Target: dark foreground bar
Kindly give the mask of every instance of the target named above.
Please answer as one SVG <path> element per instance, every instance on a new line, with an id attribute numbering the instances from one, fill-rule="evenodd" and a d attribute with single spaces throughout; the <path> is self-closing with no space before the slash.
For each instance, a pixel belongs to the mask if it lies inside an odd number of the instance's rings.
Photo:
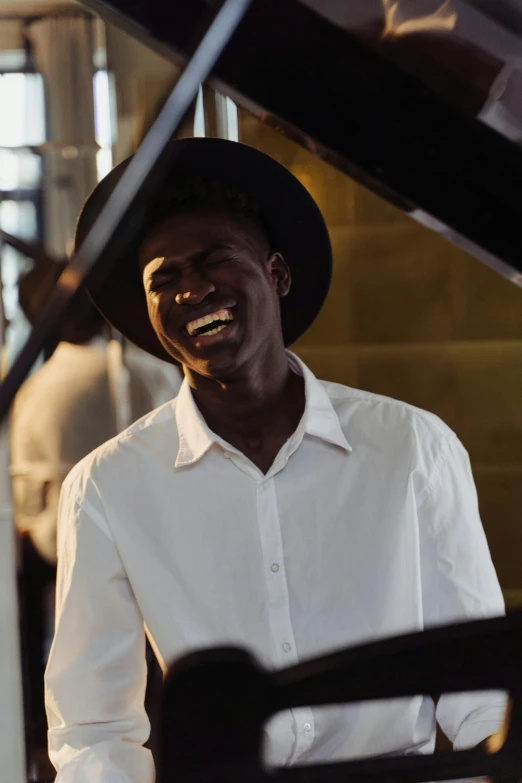
<path id="1" fill-rule="evenodd" d="M 173 665 L 166 680 L 159 726 L 156 754 L 158 769 L 157 783 L 270 783 L 349 783 L 410 783 L 487 776 L 495 783 L 516 783 L 522 779 L 522 611 L 504 618 L 462 624 L 386 640 L 338 652 L 274 673 L 264 671 L 248 653 L 235 648 L 207 650 L 187 656 Z M 267 770 L 262 766 L 261 746 L 263 725 L 273 714 L 291 707 L 323 705 L 497 688 L 510 692 L 511 712 L 504 746 L 492 755 L 481 749 L 430 756 L 371 759 L 322 765 Z"/>

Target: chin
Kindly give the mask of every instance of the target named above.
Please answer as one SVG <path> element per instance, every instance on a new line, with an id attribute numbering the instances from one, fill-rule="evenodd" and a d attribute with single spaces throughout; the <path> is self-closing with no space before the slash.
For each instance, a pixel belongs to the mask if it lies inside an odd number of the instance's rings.
<path id="1" fill-rule="evenodd" d="M 220 378 L 236 372 L 256 351 L 250 345 L 250 351 L 241 338 L 219 345 L 207 346 L 199 350 L 190 351 L 190 346 L 175 342 L 165 337 L 160 338 L 163 346 L 172 358 L 179 362 L 190 371 L 202 376 Z"/>
<path id="2" fill-rule="evenodd" d="M 189 361 L 185 362 L 185 366 L 193 372 L 206 377 L 215 378 L 222 378 L 231 375 L 242 365 L 238 358 L 237 353 L 231 354 L 225 354 L 203 357 L 192 357 Z"/>

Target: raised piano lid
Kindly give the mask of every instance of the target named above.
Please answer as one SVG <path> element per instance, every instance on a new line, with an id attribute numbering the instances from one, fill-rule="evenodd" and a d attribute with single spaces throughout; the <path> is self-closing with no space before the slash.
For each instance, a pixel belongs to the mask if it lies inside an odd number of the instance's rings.
<path id="1" fill-rule="evenodd" d="M 346 29 L 414 76 L 463 111 L 477 117 L 516 143 L 522 142 L 522 0 L 443 0 L 370 0 L 362 4 L 354 0 L 301 0 L 304 4 L 342 28 Z"/>
<path id="2" fill-rule="evenodd" d="M 516 100 L 522 39 L 521 0 L 465 2 L 461 0 L 367 0 L 305 0 L 255 0 L 214 70 L 211 82 L 244 107 L 424 223 L 522 286 L 522 251 L 519 235 L 522 216 L 522 151 L 516 142 L 522 137 L 522 109 Z M 129 0 L 84 0 L 84 4 L 177 62 L 185 60 L 198 27 L 202 24 L 209 5 L 203 0 L 150 0 L 146 3 Z"/>

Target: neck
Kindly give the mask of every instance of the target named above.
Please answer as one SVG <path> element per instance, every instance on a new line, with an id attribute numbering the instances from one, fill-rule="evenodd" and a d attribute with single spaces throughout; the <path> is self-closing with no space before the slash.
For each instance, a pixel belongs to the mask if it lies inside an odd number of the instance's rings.
<path id="1" fill-rule="evenodd" d="M 185 372 L 198 408 L 209 426 L 213 431 L 231 441 L 237 436 L 242 439 L 262 435 L 266 430 L 266 425 L 277 423 L 281 429 L 295 428 L 295 419 L 299 420 L 304 408 L 304 396 L 302 380 L 290 371 L 287 353 L 283 349 L 269 352 L 263 357 L 257 356 L 234 374 L 225 378 L 208 378 L 194 373 L 187 368 Z M 302 405 L 297 401 L 302 396 Z"/>

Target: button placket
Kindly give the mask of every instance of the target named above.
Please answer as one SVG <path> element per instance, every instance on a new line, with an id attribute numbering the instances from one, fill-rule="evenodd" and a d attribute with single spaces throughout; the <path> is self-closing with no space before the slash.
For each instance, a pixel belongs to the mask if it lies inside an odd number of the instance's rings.
<path id="1" fill-rule="evenodd" d="M 268 614 L 272 636 L 275 664 L 282 668 L 298 661 L 293 629 L 291 621 L 289 593 L 284 562 L 282 536 L 278 511 L 275 478 L 265 478 L 258 486 L 257 506 L 259 530 L 265 573 L 266 587 L 268 599 Z"/>
<path id="2" fill-rule="evenodd" d="M 283 551 L 283 543 L 277 501 L 275 478 L 269 478 L 259 485 L 257 504 L 259 531 L 266 578 L 266 587 L 268 598 L 268 614 L 274 650 L 274 662 L 278 667 L 283 668 L 298 662 L 298 658 L 290 611 L 290 600 Z M 308 708 L 302 708 L 297 711 L 290 711 L 295 741 L 292 759 L 296 760 L 312 746 L 314 738 L 314 725 L 312 711 Z M 310 729 L 306 731 L 303 728 L 304 724 L 310 725 Z"/>

